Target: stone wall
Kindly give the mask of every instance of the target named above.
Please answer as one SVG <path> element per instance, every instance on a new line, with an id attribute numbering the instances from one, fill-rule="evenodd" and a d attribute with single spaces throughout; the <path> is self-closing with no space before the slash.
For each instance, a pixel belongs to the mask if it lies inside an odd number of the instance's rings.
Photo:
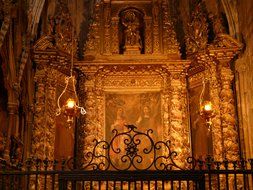
<path id="1" fill-rule="evenodd" d="M 238 9 L 239 25 L 240 31 L 238 31 L 242 33 L 242 40 L 244 41 L 246 46 L 244 51 L 235 64 L 236 74 L 236 84 L 237 92 L 238 110 L 239 118 L 240 134 L 241 138 L 243 155 L 248 158 L 253 157 L 253 144 L 252 146 L 253 138 L 253 79 L 253 72 L 252 74 L 253 68 L 253 16 L 252 12 L 253 8 L 253 0 L 241 0 L 238 4 Z"/>

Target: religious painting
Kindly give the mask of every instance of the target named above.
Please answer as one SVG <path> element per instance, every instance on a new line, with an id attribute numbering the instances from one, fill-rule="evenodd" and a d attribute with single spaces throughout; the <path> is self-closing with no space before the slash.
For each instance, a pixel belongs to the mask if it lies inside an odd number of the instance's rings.
<path id="1" fill-rule="evenodd" d="M 144 92 L 140 93 L 106 93 L 106 105 L 105 109 L 106 117 L 105 121 L 106 123 L 106 138 L 109 142 L 115 134 L 111 132 L 115 129 L 120 133 L 123 133 L 129 130 L 125 125 L 132 125 L 136 126 L 136 130 L 146 134 L 149 129 L 151 129 L 154 131 L 150 135 L 154 142 L 161 140 L 162 135 L 161 134 L 162 129 L 161 124 L 161 98 L 159 92 Z M 123 166 L 125 163 L 121 160 L 126 153 L 127 147 L 126 142 L 128 138 L 126 134 L 114 139 L 112 145 L 114 150 L 121 150 L 117 153 L 114 152 L 110 153 L 113 158 L 112 161 L 117 168 L 117 164 Z M 145 135 L 139 135 L 140 142 L 137 147 L 138 151 L 138 155 L 142 156 L 143 158 L 142 162 L 140 167 L 145 167 L 151 163 L 152 163 L 152 158 L 145 156 L 145 149 L 149 149 L 152 145 L 150 139 Z"/>
<path id="2" fill-rule="evenodd" d="M 106 122 L 107 140 L 111 135 L 111 131 L 116 128 L 120 132 L 126 131 L 125 124 L 132 124 L 136 126 L 138 131 L 145 132 L 149 129 L 152 129 L 156 134 L 161 126 L 161 107 L 160 92 L 147 92 L 143 93 L 129 93 L 127 94 L 109 93 L 106 94 Z"/>

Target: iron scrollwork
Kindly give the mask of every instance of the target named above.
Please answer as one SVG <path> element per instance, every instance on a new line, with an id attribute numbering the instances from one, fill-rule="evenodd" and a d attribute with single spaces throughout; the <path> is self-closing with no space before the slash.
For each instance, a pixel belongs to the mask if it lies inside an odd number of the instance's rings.
<path id="1" fill-rule="evenodd" d="M 117 170 L 119 171 L 134 170 L 183 170 L 176 164 L 175 160 L 178 154 L 170 149 L 171 142 L 169 141 L 164 142 L 160 141 L 155 142 L 152 137 L 153 129 L 148 129 L 145 133 L 137 130 L 137 128 L 133 125 L 126 125 L 126 132 L 120 132 L 113 128 L 113 136 L 110 141 L 100 141 L 94 140 L 95 145 L 92 152 L 88 152 L 86 156 L 89 158 L 89 162 L 83 165 L 83 170 Z"/>

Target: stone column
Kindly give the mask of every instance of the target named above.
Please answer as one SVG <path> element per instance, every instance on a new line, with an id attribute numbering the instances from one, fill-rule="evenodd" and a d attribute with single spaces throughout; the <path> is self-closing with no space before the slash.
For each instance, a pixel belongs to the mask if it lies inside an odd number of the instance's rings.
<path id="1" fill-rule="evenodd" d="M 9 102 L 7 103 L 8 115 L 8 130 L 7 135 L 5 148 L 4 153 L 4 157 L 6 160 L 10 160 L 10 156 L 11 142 L 11 135 L 14 134 L 14 130 L 19 126 L 15 125 L 17 124 L 18 114 L 18 106 L 19 106 L 17 102 Z"/>
<path id="2" fill-rule="evenodd" d="M 250 55 L 241 58 L 236 61 L 236 79 L 237 101 L 238 109 L 240 132 L 240 138 L 242 147 L 241 151 L 242 151 L 244 157 L 248 159 L 253 157 L 253 148 L 252 144 L 253 140 L 253 132 L 252 128 L 253 118 L 253 98 L 252 100 L 253 94 L 253 85 L 252 80 L 253 82 L 253 77 L 252 73 L 253 65 L 248 64 Z"/>
<path id="3" fill-rule="evenodd" d="M 26 146 L 24 148 L 24 159 L 28 158 L 29 157 L 30 157 L 31 152 L 31 148 L 32 140 L 31 142 L 32 137 L 32 133 L 33 121 L 34 109 L 34 105 L 29 105 L 28 108 L 28 112 L 26 118 L 27 120 L 26 125 L 27 129 L 24 135 L 26 136 L 24 137 Z"/>
<path id="4" fill-rule="evenodd" d="M 185 74 L 175 73 L 174 72 L 171 76 L 171 106 L 170 111 L 171 115 L 170 122 L 170 139 L 172 143 L 172 150 L 176 151 L 178 154 L 176 161 L 177 165 L 183 168 L 185 167 L 187 159 L 190 155 L 190 147 L 189 136 L 190 132 L 189 131 L 188 122 L 186 121 L 187 117 L 187 101 L 186 94 L 187 90 L 186 85 L 186 81 Z"/>
<path id="5" fill-rule="evenodd" d="M 221 123 L 223 139 L 223 146 L 224 157 L 230 160 L 239 160 L 239 145 L 238 130 L 236 124 L 236 120 L 234 96 L 232 89 L 232 83 L 234 76 L 232 71 L 230 68 L 230 59 L 228 60 L 220 60 L 219 71 L 221 82 L 220 100 L 221 100 L 220 108 L 221 114 Z"/>

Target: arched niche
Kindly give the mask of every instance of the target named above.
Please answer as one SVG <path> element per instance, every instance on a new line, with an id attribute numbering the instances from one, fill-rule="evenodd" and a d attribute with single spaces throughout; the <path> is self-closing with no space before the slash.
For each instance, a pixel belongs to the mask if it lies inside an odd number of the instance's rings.
<path id="1" fill-rule="evenodd" d="M 131 54 L 143 54 L 145 53 L 145 49 L 144 30 L 145 32 L 144 16 L 143 12 L 135 8 L 131 7 L 130 7 L 123 10 L 119 13 L 119 51 L 120 54 L 126 54 L 124 53 Z"/>

